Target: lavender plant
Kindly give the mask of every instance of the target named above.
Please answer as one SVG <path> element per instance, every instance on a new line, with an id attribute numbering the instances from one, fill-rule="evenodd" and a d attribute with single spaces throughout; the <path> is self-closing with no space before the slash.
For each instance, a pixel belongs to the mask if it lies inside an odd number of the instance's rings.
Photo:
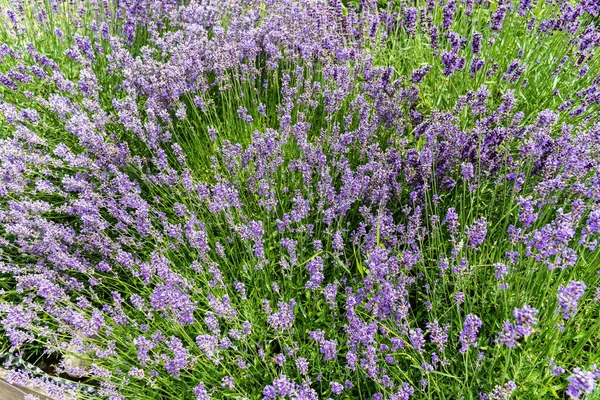
<path id="1" fill-rule="evenodd" d="M 1 2 L 0 57 L 0 350 L 33 361 L 58 359 L 54 373 L 76 377 L 88 387 L 42 383 L 58 399 L 373 399 L 446 398 L 483 399 L 594 398 L 600 373 L 600 251 L 600 131 L 599 4 L 594 1 L 429 1 L 254 0 L 244 1 L 71 1 Z M 40 379 L 8 365 L 10 381 L 22 384 Z"/>

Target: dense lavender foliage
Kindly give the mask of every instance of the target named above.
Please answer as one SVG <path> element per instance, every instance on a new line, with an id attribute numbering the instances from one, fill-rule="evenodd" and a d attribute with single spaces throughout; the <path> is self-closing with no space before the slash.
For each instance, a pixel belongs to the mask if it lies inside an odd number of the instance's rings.
<path id="1" fill-rule="evenodd" d="M 0 350 L 31 360 L 53 357 L 61 360 L 57 369 L 96 388 L 95 394 L 52 383 L 43 384 L 55 398 L 160 399 L 490 399 L 584 398 L 594 394 L 600 378 L 600 8 L 598 1 L 427 0 L 423 1 L 262 0 L 2 1 L 0 8 Z M 21 384 L 39 379 L 15 369 L 8 377 Z"/>

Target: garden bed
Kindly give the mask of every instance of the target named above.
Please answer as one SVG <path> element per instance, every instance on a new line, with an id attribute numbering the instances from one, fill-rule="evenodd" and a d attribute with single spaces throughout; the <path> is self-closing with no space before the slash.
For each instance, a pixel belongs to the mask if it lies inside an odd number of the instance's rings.
<path id="1" fill-rule="evenodd" d="M 594 398 L 600 371 L 600 8 L 598 1 L 456 0 L 188 0 L 0 1 L 0 352 L 30 360 L 6 364 L 9 382 L 64 400 L 154 400 L 481 399 Z"/>

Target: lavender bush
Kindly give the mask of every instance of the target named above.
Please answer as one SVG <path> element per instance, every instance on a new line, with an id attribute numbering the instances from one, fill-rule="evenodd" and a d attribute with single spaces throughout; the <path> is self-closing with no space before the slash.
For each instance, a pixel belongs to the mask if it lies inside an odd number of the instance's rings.
<path id="1" fill-rule="evenodd" d="M 596 1 L 476 1 L 206 0 L 1 1 L 0 6 L 0 350 L 33 361 L 59 359 L 55 372 L 77 377 L 93 390 L 46 382 L 46 390 L 59 399 L 421 399 L 598 398 L 600 373 L 600 56 L 600 4 Z M 11 382 L 25 383 L 39 378 L 7 365 Z"/>

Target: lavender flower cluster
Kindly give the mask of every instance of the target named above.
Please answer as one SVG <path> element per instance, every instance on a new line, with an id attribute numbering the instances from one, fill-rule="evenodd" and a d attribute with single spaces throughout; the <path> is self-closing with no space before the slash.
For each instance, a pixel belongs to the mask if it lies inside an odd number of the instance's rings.
<path id="1" fill-rule="evenodd" d="M 368 399 L 467 398 L 493 399 L 566 397 L 579 399 L 595 393 L 600 373 L 600 57 L 600 4 L 596 1 L 430 1 L 253 0 L 234 2 L 216 0 L 62 1 L 0 2 L 0 319 L 0 350 L 33 360 L 39 354 L 60 359 L 55 372 L 75 376 L 95 388 L 95 399 Z M 38 382 L 58 399 L 85 398 L 76 388 Z M 18 384 L 38 379 L 22 371 L 11 371 L 7 379 Z"/>

